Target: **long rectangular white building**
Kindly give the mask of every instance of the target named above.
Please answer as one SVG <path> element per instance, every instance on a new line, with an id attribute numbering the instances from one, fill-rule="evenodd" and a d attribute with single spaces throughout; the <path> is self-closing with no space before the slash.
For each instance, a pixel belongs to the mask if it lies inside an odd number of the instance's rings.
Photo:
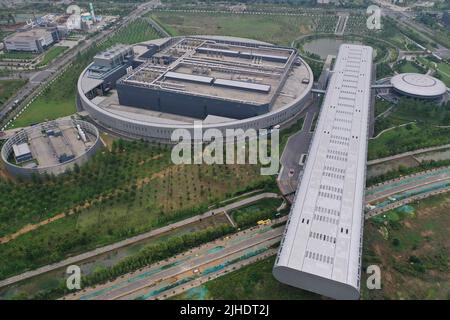
<path id="1" fill-rule="evenodd" d="M 343 44 L 340 48 L 322 106 L 303 175 L 299 184 L 273 271 L 275 278 L 284 283 L 337 299 L 359 299 L 360 281 L 366 162 L 372 71 L 372 61 L 373 49 L 367 46 Z"/>

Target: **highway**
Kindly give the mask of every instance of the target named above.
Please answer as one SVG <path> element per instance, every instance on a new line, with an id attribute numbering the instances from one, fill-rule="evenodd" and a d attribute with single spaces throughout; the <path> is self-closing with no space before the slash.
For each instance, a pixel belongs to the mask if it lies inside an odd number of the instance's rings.
<path id="1" fill-rule="evenodd" d="M 80 254 L 55 263 L 44 266 L 0 281 L 0 288 L 46 273 L 72 264 L 76 264 L 87 260 L 102 254 L 116 250 L 132 244 L 137 243 L 149 238 L 157 236 L 170 231 L 187 225 L 192 224 L 217 214 L 233 210 L 234 209 L 251 204 L 259 200 L 267 198 L 276 198 L 279 196 L 274 193 L 261 193 L 243 199 L 221 207 L 210 210 L 202 214 L 191 217 L 168 225 L 121 241 Z M 5 243 L 9 241 L 5 237 L 1 243 Z M 234 222 L 230 221 L 232 225 Z"/>
<path id="2" fill-rule="evenodd" d="M 368 188 L 365 193 L 366 197 L 366 204 L 373 206 L 366 214 L 366 218 L 369 218 L 397 207 L 404 205 L 413 201 L 441 193 L 446 192 L 450 190 L 450 167 L 443 167 L 419 173 L 388 181 Z"/>
<path id="3" fill-rule="evenodd" d="M 221 271 L 225 268 L 267 252 L 272 249 L 272 254 L 275 254 L 276 248 L 270 248 L 278 243 L 284 230 L 284 226 L 273 228 L 269 225 L 264 225 L 245 230 L 215 241 L 211 242 L 169 259 L 146 267 L 136 272 L 127 274 L 113 281 L 93 288 L 89 288 L 65 297 L 65 299 L 79 299 L 83 300 L 96 299 L 106 300 L 125 299 L 147 299 L 164 298 L 165 293 L 175 291 L 178 287 L 191 288 L 187 283 L 210 276 Z M 284 217 L 272 222 L 272 224 L 284 221 L 288 218 Z"/>
<path id="4" fill-rule="evenodd" d="M 393 19 L 398 23 L 402 24 L 402 25 L 413 29 L 420 34 L 429 41 L 436 43 L 437 47 L 434 51 L 434 53 L 443 58 L 447 58 L 450 57 L 450 49 L 437 42 L 430 37 L 433 36 L 433 30 L 422 24 L 415 21 L 414 16 L 412 12 L 405 11 L 402 7 L 394 5 L 393 4 L 383 0 L 373 0 L 373 2 L 381 6 L 383 10 L 382 11 L 382 16 L 387 16 Z"/>
<path id="5" fill-rule="evenodd" d="M 269 226 L 260 226 L 234 234 L 224 239 L 212 242 L 170 259 L 166 261 L 149 266 L 137 272 L 128 274 L 114 281 L 67 296 L 66 299 L 163 299 L 173 295 L 178 294 L 224 273 L 225 269 L 229 271 L 236 269 L 255 260 L 256 256 L 263 255 L 276 254 L 273 247 L 280 239 L 284 226 L 273 228 Z M 366 201 L 372 203 L 376 203 L 376 209 L 367 213 L 366 218 L 374 217 L 374 213 L 379 214 L 392 203 L 388 198 L 395 198 L 394 204 L 400 201 L 416 197 L 421 197 L 450 190 L 450 166 L 404 177 L 368 188 L 366 192 Z M 283 217 L 272 224 L 288 219 Z"/>

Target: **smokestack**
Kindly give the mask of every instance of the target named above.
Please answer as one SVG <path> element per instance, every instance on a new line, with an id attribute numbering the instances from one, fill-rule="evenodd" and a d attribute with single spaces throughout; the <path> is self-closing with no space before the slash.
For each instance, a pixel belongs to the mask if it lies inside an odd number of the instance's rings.
<path id="1" fill-rule="evenodd" d="M 92 2 L 90 4 L 89 2 L 90 11 L 92 18 L 93 23 L 96 23 L 96 19 L 94 9 Z"/>

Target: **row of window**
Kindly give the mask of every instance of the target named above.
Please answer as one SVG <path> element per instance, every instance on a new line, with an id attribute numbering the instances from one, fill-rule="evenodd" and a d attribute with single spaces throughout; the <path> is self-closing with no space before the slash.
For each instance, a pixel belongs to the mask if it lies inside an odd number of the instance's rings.
<path id="1" fill-rule="evenodd" d="M 330 139 L 330 144 L 334 144 L 344 146 L 349 146 L 349 142 L 345 142 L 338 140 L 334 139 Z"/>
<path id="2" fill-rule="evenodd" d="M 325 255 L 310 251 L 306 251 L 305 254 L 305 258 L 307 258 L 321 262 L 323 262 L 329 264 L 333 264 L 334 260 L 334 258 L 330 256 Z"/>
<path id="3" fill-rule="evenodd" d="M 350 124 L 352 123 L 352 120 L 340 118 L 336 118 L 334 119 L 336 122 L 340 122 Z"/>
<path id="4" fill-rule="evenodd" d="M 351 132 L 351 129 L 349 128 L 337 126 L 333 126 L 332 129 L 335 130 L 347 132 Z"/>
<path id="5" fill-rule="evenodd" d="M 340 212 L 339 210 L 327 208 L 319 206 L 316 206 L 315 208 L 315 212 L 328 214 L 331 215 L 336 216 L 340 216 Z"/>
<path id="6" fill-rule="evenodd" d="M 310 233 L 309 237 L 312 238 L 319 240 L 328 242 L 332 243 L 336 243 L 336 238 L 334 237 L 319 233 L 310 231 Z"/>
<path id="7" fill-rule="evenodd" d="M 338 161 L 347 162 L 348 158 L 348 157 L 339 156 L 335 155 L 326 155 L 326 159 Z"/>
<path id="8" fill-rule="evenodd" d="M 338 201 L 342 200 L 342 196 L 341 195 L 337 195 L 333 193 L 319 191 L 318 195 L 321 197 L 333 200 L 338 200 Z"/>
<path id="9" fill-rule="evenodd" d="M 318 214 L 314 214 L 313 217 L 313 219 L 321 222 L 329 223 L 337 225 L 339 222 L 339 220 L 331 217 L 319 215 Z"/>
<path id="10" fill-rule="evenodd" d="M 345 175 L 338 174 L 334 173 L 326 172 L 324 170 L 323 175 L 324 176 L 330 178 L 336 179 L 343 180 L 345 179 Z"/>
<path id="11" fill-rule="evenodd" d="M 352 97 L 354 98 L 347 97 L 340 95 L 339 96 L 339 100 L 355 101 L 356 101 L 356 98 Z"/>
<path id="12" fill-rule="evenodd" d="M 350 139 L 348 137 L 340 135 L 331 135 L 331 138 L 334 139 L 344 141 L 349 141 Z"/>
<path id="13" fill-rule="evenodd" d="M 322 184 L 321 184 L 319 188 L 320 190 L 324 190 L 333 192 L 342 194 L 343 193 L 343 189 L 338 187 Z"/>
<path id="14" fill-rule="evenodd" d="M 325 171 L 329 171 L 333 172 L 340 173 L 344 174 L 345 173 L 345 169 L 340 168 L 332 166 L 325 165 L 323 170 Z"/>
<path id="15" fill-rule="evenodd" d="M 328 153 L 330 154 L 344 156 L 348 156 L 348 152 L 344 151 L 341 151 L 332 149 L 328 149 Z"/>

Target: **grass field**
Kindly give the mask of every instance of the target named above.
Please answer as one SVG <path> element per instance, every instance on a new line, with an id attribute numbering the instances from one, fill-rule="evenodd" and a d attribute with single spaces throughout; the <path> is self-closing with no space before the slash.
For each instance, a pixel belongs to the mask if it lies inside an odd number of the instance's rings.
<path id="1" fill-rule="evenodd" d="M 0 80 L 0 106 L 2 105 L 12 96 L 23 86 L 27 83 L 27 80 Z"/>
<path id="2" fill-rule="evenodd" d="M 422 73 L 422 74 L 426 73 L 426 70 L 423 69 L 415 63 L 410 61 L 406 61 L 402 60 L 394 66 L 394 68 L 397 72 L 402 73 Z"/>
<path id="3" fill-rule="evenodd" d="M 450 193 L 423 200 L 419 203 L 397 209 L 386 213 L 386 217 L 379 217 L 371 219 L 365 226 L 363 269 L 372 264 L 378 265 L 381 270 L 381 290 L 367 290 L 365 272 L 363 272 L 362 287 L 362 299 L 450 299 L 449 260 L 450 244 L 448 240 L 450 229 Z"/>
<path id="4" fill-rule="evenodd" d="M 333 31 L 337 20 L 336 16 L 296 16 L 260 15 L 256 16 L 252 15 L 212 14 L 175 12 L 158 12 L 151 15 L 158 22 L 172 35 L 196 35 L 200 34 L 221 35 L 225 35 L 255 39 L 271 43 L 283 45 L 288 45 L 296 38 L 302 35 L 308 34 L 314 31 L 319 32 L 324 32 L 329 29 Z"/>
<path id="5" fill-rule="evenodd" d="M 75 100 L 76 94 L 76 83 L 83 69 L 89 64 L 96 53 L 106 49 L 117 43 L 131 44 L 157 38 L 156 34 L 146 21 L 140 19 L 131 23 L 102 44 L 93 47 L 83 54 L 77 57 L 73 63 L 54 83 L 44 90 L 43 94 L 35 100 L 17 120 L 12 123 L 11 127 L 21 127 L 47 120 L 52 120 L 61 117 L 70 115 L 76 112 Z"/>
<path id="6" fill-rule="evenodd" d="M 445 83 L 447 87 L 450 87 L 450 65 L 444 62 L 435 62 L 430 60 L 430 58 L 424 57 L 418 57 L 418 61 L 429 68 L 435 69 L 437 73 L 437 77 Z"/>
<path id="7" fill-rule="evenodd" d="M 170 152 L 167 148 L 152 146 L 139 142 L 120 142 L 110 151 L 105 150 L 99 153 L 86 165 L 69 174 L 46 180 L 34 180 L 30 182 L 16 182 L 0 181 L 0 202 L 6 204 L 0 208 L 0 235 L 4 236 L 19 230 L 29 223 L 37 223 L 63 213 L 59 219 L 24 234 L 0 246 L 0 278 L 45 264 L 60 260 L 68 255 L 117 241 L 181 219 L 207 211 L 208 206 L 230 197 L 256 189 L 261 189 L 274 184 L 273 177 L 260 175 L 259 166 L 255 165 L 173 165 L 170 159 Z"/>
<path id="8" fill-rule="evenodd" d="M 29 60 L 34 59 L 37 55 L 37 54 L 26 52 L 8 52 L 6 53 L 0 54 L 0 60 L 4 60 L 8 59 L 15 60 Z"/>
<path id="9" fill-rule="evenodd" d="M 275 279 L 272 275 L 272 268 L 276 257 L 270 257 L 247 266 L 223 276 L 208 282 L 201 286 L 192 289 L 180 295 L 174 297 L 174 299 L 199 300 L 245 300 L 249 299 L 258 300 L 302 300 L 321 299 L 318 295 L 282 284 Z"/>
<path id="10" fill-rule="evenodd" d="M 68 48 L 69 47 L 61 46 L 55 46 L 51 48 L 45 53 L 45 54 L 42 60 L 37 66 L 40 67 L 45 66 L 49 63 L 51 62 L 66 51 Z"/>
<path id="11" fill-rule="evenodd" d="M 383 130 L 413 122 L 416 123 L 386 131 L 376 138 L 369 140 L 369 148 L 368 153 L 369 159 L 374 159 L 380 157 L 384 157 L 408 151 L 450 143 L 450 128 L 445 128 L 450 125 L 450 103 L 443 104 L 439 105 L 434 102 L 421 101 L 404 97 L 394 106 L 388 116 L 378 118 L 375 123 L 375 133 L 376 137 Z M 378 115 L 387 109 L 392 104 L 377 99 L 375 106 L 375 113 Z"/>
<path id="12" fill-rule="evenodd" d="M 375 139 L 369 140 L 368 157 L 369 160 L 385 157 L 422 148 L 446 144 L 450 143 L 450 128 L 439 128 L 426 125 L 412 124 L 407 126 L 396 128 L 384 133 L 379 137 Z"/>

